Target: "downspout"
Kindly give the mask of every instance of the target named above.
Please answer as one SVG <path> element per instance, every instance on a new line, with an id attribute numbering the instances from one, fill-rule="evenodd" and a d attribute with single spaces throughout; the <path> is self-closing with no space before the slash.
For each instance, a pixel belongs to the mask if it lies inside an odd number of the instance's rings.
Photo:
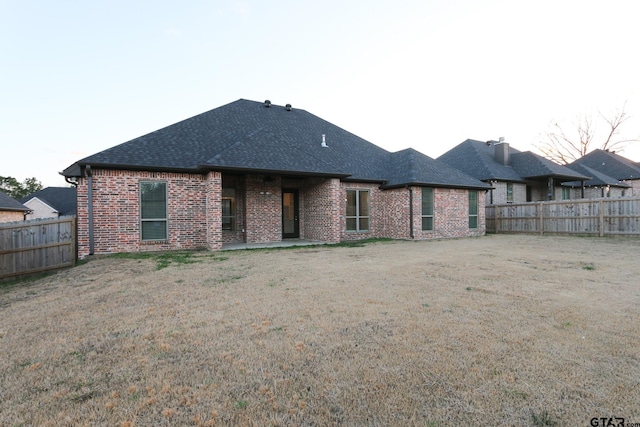
<path id="1" fill-rule="evenodd" d="M 581 180 L 581 198 L 584 199 L 585 183 L 584 179 L 582 182 Z"/>
<path id="2" fill-rule="evenodd" d="M 92 173 L 91 166 L 87 165 L 85 169 L 88 178 L 87 198 L 88 196 L 88 223 L 89 245 L 89 255 L 94 255 L 94 231 L 93 208 L 93 202 L 92 179 Z"/>
<path id="3" fill-rule="evenodd" d="M 408 186 L 407 187 L 408 191 L 409 189 L 409 210 L 410 230 L 410 239 L 414 239 L 413 215 L 413 194 L 412 187 Z"/>

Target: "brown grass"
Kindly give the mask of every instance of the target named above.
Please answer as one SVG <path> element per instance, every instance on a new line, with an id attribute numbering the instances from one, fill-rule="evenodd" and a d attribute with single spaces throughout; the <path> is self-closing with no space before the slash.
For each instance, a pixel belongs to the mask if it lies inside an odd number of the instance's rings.
<path id="1" fill-rule="evenodd" d="M 211 425 L 423 425 L 588 425 L 592 417 L 624 416 L 628 422 L 640 422 L 640 240 L 497 235 L 480 238 L 443 241 L 374 243 L 361 247 L 316 247 L 281 250 L 202 253 L 134 258 L 101 258 L 32 282 L 0 286 L 0 425 L 113 425 L 118 426 Z"/>

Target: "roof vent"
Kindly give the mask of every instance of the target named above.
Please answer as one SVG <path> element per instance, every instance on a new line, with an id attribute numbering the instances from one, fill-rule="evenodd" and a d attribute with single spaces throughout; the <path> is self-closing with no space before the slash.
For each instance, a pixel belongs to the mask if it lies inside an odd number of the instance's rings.
<path id="1" fill-rule="evenodd" d="M 265 107 L 269 108 L 271 105 L 271 101 L 269 100 L 265 100 L 264 103 Z"/>
<path id="2" fill-rule="evenodd" d="M 324 134 L 322 134 L 322 140 L 321 147 L 326 148 L 328 148 L 328 145 L 326 143 L 326 135 Z"/>
<path id="3" fill-rule="evenodd" d="M 290 105 L 292 104 L 286 104 L 287 105 L 285 107 L 286 111 L 291 111 L 292 106 Z"/>

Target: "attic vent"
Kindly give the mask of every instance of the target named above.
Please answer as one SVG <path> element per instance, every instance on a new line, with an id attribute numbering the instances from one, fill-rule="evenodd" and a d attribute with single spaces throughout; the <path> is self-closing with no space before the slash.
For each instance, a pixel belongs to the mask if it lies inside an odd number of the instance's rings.
<path id="1" fill-rule="evenodd" d="M 269 108 L 271 104 L 271 101 L 269 100 L 265 100 L 264 103 L 265 107 Z"/>
<path id="2" fill-rule="evenodd" d="M 292 104 L 286 104 L 287 105 L 285 107 L 286 111 L 291 111 L 292 106 L 290 105 Z"/>
<path id="3" fill-rule="evenodd" d="M 326 148 L 328 148 L 328 145 L 326 143 L 326 135 L 324 134 L 322 134 L 322 138 L 321 147 Z"/>

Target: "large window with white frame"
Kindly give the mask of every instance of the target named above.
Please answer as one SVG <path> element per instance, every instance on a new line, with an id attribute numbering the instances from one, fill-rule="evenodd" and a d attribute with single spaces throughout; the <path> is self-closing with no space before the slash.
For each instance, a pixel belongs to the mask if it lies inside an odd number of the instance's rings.
<path id="1" fill-rule="evenodd" d="M 423 187 L 422 190 L 422 210 L 421 214 L 422 218 L 422 231 L 434 231 L 434 199 L 433 188 Z"/>
<path id="2" fill-rule="evenodd" d="M 369 231 L 370 214 L 369 213 L 369 190 L 346 190 L 346 232 L 362 232 Z"/>
<path id="3" fill-rule="evenodd" d="M 142 181 L 140 184 L 140 212 L 141 240 L 145 241 L 154 240 L 166 240 L 168 235 L 167 200 L 167 183 L 162 181 Z"/>

